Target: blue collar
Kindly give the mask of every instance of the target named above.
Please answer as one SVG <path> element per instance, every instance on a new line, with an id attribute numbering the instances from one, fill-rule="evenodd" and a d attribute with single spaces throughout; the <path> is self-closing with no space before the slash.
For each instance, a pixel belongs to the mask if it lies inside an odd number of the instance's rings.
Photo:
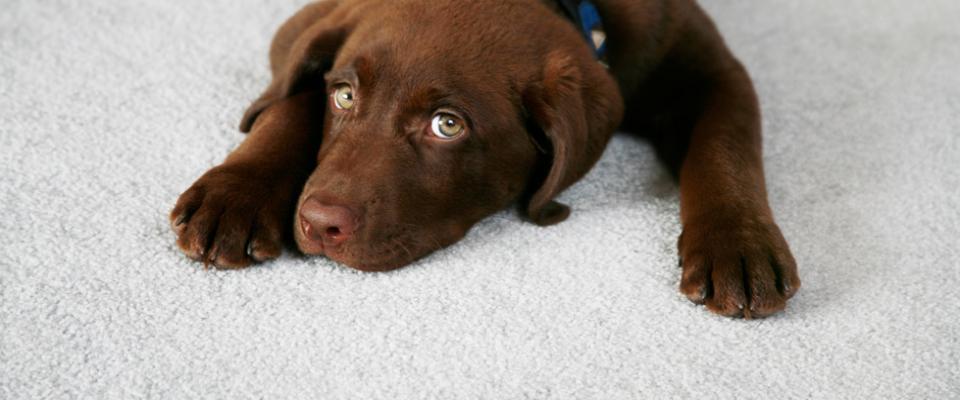
<path id="1" fill-rule="evenodd" d="M 558 0 L 559 5 L 568 18 L 578 27 L 587 42 L 593 49 L 597 59 L 603 59 L 605 52 L 605 43 L 596 43 L 593 34 L 594 30 L 602 30 L 602 20 L 596 7 L 590 0 Z"/>

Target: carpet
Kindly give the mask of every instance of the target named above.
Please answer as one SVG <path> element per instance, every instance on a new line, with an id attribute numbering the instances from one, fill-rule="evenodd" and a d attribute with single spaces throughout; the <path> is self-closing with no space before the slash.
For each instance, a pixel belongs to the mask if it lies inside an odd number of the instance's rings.
<path id="1" fill-rule="evenodd" d="M 303 1 L 4 0 L 0 18 L 0 399 L 94 398 L 557 399 L 709 398 L 726 399 L 811 398 L 960 399 L 960 252 L 960 26 L 960 1 L 832 0 L 702 1 L 753 75 L 763 105 L 766 171 L 772 208 L 798 262 L 804 286 L 783 314 L 755 322 L 714 317 L 679 294 L 674 240 L 679 233 L 677 189 L 646 143 L 628 136 L 616 137 L 595 169 L 559 199 L 574 209 L 569 221 L 540 229 L 507 210 L 482 221 L 463 241 L 397 272 L 362 274 L 323 259 L 286 255 L 277 261 L 240 272 L 207 271 L 178 252 L 166 218 L 179 193 L 244 139 L 235 129 L 242 111 L 269 81 L 266 56 L 272 33 Z"/>

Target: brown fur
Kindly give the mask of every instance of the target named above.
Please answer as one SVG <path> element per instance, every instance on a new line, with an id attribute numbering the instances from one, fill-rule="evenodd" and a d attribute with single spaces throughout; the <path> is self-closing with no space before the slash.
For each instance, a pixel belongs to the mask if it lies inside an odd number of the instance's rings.
<path id="1" fill-rule="evenodd" d="M 273 81 L 244 115 L 240 129 L 251 134 L 223 164 L 206 173 L 179 200 L 171 216 L 180 247 L 190 257 L 224 267 L 240 267 L 275 257 L 289 232 L 305 254 L 322 254 L 352 267 L 367 271 L 394 269 L 459 240 L 479 220 L 517 201 L 530 221 L 544 226 L 564 221 L 570 210 L 552 199 L 587 173 L 602 153 L 612 133 L 618 129 L 648 137 L 680 180 L 682 233 L 678 244 L 683 274 L 680 288 L 690 299 L 726 316 L 761 317 L 779 311 L 800 286 L 795 263 L 767 204 L 762 165 L 759 107 L 748 74 L 727 48 L 710 20 L 692 0 L 597 0 L 608 37 L 609 72 L 596 62 L 578 31 L 545 0 L 419 1 L 415 0 L 328 0 L 308 5 L 279 28 L 270 52 Z M 357 224 L 347 240 L 332 242 L 305 234 L 306 219 L 300 207 L 307 201 L 337 206 Z M 465 134 L 448 142 L 429 135 L 431 118 L 438 109 L 453 110 L 467 122 Z M 338 83 L 354 87 L 355 105 L 348 111 L 331 106 L 331 92 Z"/>

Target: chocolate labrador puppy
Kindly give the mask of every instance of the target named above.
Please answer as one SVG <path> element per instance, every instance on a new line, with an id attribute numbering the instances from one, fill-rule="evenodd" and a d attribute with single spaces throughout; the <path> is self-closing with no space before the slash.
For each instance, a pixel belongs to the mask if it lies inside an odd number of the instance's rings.
<path id="1" fill-rule="evenodd" d="M 170 216 L 178 244 L 189 257 L 229 269 L 277 257 L 289 235 L 304 254 L 324 256 L 363 271 L 396 269 L 462 238 L 477 221 L 512 204 L 519 204 L 524 215 L 537 225 L 554 225 L 567 217 L 570 209 L 552 199 L 588 172 L 616 130 L 647 136 L 680 181 L 682 233 L 678 245 L 683 273 L 680 289 L 689 299 L 725 316 L 760 317 L 782 310 L 800 286 L 794 259 L 768 207 L 762 166 L 759 104 L 749 77 L 725 45 L 710 19 L 693 0 L 597 0 L 591 3 L 551 0 L 326 0 L 307 5 L 280 28 L 269 51 L 273 81 L 245 113 L 239 128 L 250 135 L 222 164 L 210 170 L 181 196 Z M 607 38 L 603 64 L 579 27 L 587 10 L 596 10 Z"/>

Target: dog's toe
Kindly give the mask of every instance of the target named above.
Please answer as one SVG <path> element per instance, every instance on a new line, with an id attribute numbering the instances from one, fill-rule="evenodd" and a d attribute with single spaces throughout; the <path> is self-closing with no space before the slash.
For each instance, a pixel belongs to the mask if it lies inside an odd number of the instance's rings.
<path id="1" fill-rule="evenodd" d="M 177 244 L 188 257 L 224 269 L 240 268 L 281 255 L 283 237 L 281 233 L 288 216 L 290 206 L 286 200 L 293 193 L 283 193 L 241 172 L 225 170 L 219 167 L 208 172 L 180 197 L 170 216 L 172 228 L 177 237 Z"/>
<path id="2" fill-rule="evenodd" d="M 683 273 L 679 290 L 694 303 L 705 305 L 708 310 L 717 314 L 731 317 L 760 318 L 774 314 L 784 309 L 787 301 L 800 286 L 795 263 L 776 225 L 755 220 L 731 223 L 715 224 L 692 224 L 685 228 L 679 244 Z"/>

